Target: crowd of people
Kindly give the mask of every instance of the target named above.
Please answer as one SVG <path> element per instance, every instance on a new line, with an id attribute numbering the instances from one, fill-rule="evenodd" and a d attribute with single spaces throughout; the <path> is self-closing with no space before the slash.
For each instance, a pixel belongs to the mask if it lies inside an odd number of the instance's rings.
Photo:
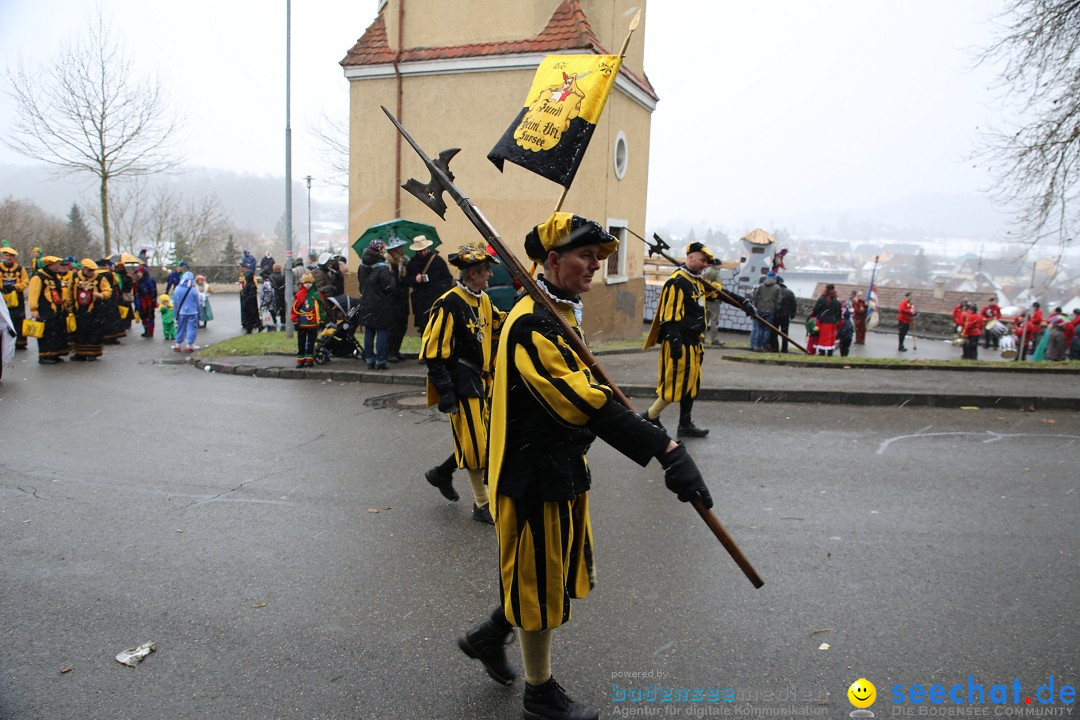
<path id="1" fill-rule="evenodd" d="M 26 349 L 30 336 L 37 340 L 39 365 L 54 365 L 65 361 L 92 362 L 102 357 L 105 345 L 116 345 L 137 325 L 141 325 L 143 338 L 154 338 L 160 313 L 164 339 L 174 341 L 173 351 L 194 352 L 198 325 L 212 318 L 209 301 L 210 288 L 203 276 L 194 276 L 183 262 L 176 263 L 167 280 L 166 293 L 159 295 L 157 284 L 143 258 L 120 255 L 96 259 L 53 256 L 36 247 L 30 262 L 23 266 L 16 250 L 5 242 L 0 245 L 0 268 L 5 314 L 5 343 L 10 344 L 12 352 Z"/>

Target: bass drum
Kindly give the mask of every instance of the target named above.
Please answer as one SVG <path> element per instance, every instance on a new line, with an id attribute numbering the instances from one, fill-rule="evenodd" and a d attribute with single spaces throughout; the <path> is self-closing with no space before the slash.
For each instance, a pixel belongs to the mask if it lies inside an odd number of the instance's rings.
<path id="1" fill-rule="evenodd" d="M 985 331 L 991 335 L 1002 338 L 1009 333 L 1009 327 L 1005 324 L 997 319 L 991 318 L 986 321 Z"/>
<path id="2" fill-rule="evenodd" d="M 1000 337 L 999 346 L 1002 358 L 1007 359 L 1014 359 L 1017 355 L 1017 342 L 1015 336 L 1011 334 Z"/>

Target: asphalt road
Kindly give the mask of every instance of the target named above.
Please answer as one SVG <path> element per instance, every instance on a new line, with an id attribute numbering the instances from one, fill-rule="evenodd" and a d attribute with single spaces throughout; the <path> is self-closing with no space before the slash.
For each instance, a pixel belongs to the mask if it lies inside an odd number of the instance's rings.
<path id="1" fill-rule="evenodd" d="M 498 598 L 493 531 L 469 520 L 467 502 L 446 503 L 421 475 L 451 449 L 447 422 L 421 405 L 418 388 L 225 376 L 158 362 L 174 359 L 161 342 L 131 338 L 96 365 L 20 366 L 0 386 L 3 449 L 0 458 L 0 718 L 519 718 L 522 681 L 508 689 L 494 683 L 455 647 L 454 636 L 487 612 Z M 1022 710 L 1041 684 L 1080 685 L 1078 473 L 1080 418 L 1077 413 L 698 403 L 695 417 L 714 432 L 690 447 L 710 482 L 719 515 L 767 583 L 755 591 L 692 510 L 665 490 L 657 464 L 642 470 L 600 443 L 592 451 L 599 585 L 590 597 L 574 604 L 574 620 L 554 635 L 553 669 L 570 694 L 610 716 L 623 709 L 692 716 L 772 711 L 771 717 L 848 715 L 847 686 L 862 676 L 877 685 L 876 715 L 952 706 L 892 705 L 893 686 L 977 684 L 1020 684 L 1020 704 L 987 708 Z M 613 699 L 654 684 L 670 688 L 715 688 L 724 699 L 667 703 Z M 134 669 L 119 665 L 114 655 L 150 640 L 157 650 Z M 216 308 L 211 333 L 229 334 L 233 321 Z"/>

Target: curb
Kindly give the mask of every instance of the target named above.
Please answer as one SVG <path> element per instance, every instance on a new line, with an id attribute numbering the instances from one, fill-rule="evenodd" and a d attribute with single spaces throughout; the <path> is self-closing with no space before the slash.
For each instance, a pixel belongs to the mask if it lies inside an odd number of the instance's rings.
<path id="1" fill-rule="evenodd" d="M 893 392 L 847 392 L 804 390 L 766 390 L 750 388 L 701 388 L 696 399 L 704 401 L 725 402 L 813 404 L 844 405 L 868 407 L 932 407 L 953 409 L 968 407 L 983 409 L 1080 410 L 1080 398 L 1022 395 L 975 395 Z M 392 374 L 386 372 L 319 369 L 311 368 L 266 368 L 196 359 L 189 363 L 200 370 L 225 374 L 291 380 L 319 380 L 337 382 L 359 382 L 377 384 L 423 386 L 426 380 L 425 376 Z M 619 387 L 627 397 L 649 399 L 655 398 L 655 386 L 627 384 Z"/>
<path id="2" fill-rule="evenodd" d="M 944 371 L 979 372 L 1030 374 L 1062 374 L 1067 375 L 1080 374 L 1080 367 L 1047 363 L 1047 367 L 1011 367 L 1011 363 L 990 363 L 982 365 L 933 365 L 921 364 L 916 360 L 906 360 L 896 365 L 885 365 L 878 363 L 869 363 L 858 360 L 839 362 L 813 362 L 809 361 L 759 358 L 751 356 L 733 355 L 723 355 L 723 360 L 752 364 L 829 369 L 866 369 L 892 371 L 925 370 Z"/>

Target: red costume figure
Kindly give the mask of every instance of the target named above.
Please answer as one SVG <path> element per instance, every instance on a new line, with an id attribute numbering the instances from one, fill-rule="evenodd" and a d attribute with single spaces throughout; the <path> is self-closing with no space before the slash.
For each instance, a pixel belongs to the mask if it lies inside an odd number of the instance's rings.
<path id="1" fill-rule="evenodd" d="M 863 300 L 858 292 L 854 292 L 854 296 L 852 300 L 852 311 L 855 330 L 855 338 L 854 343 L 858 345 L 865 345 L 866 329 L 866 322 L 868 306 L 867 302 Z"/>

